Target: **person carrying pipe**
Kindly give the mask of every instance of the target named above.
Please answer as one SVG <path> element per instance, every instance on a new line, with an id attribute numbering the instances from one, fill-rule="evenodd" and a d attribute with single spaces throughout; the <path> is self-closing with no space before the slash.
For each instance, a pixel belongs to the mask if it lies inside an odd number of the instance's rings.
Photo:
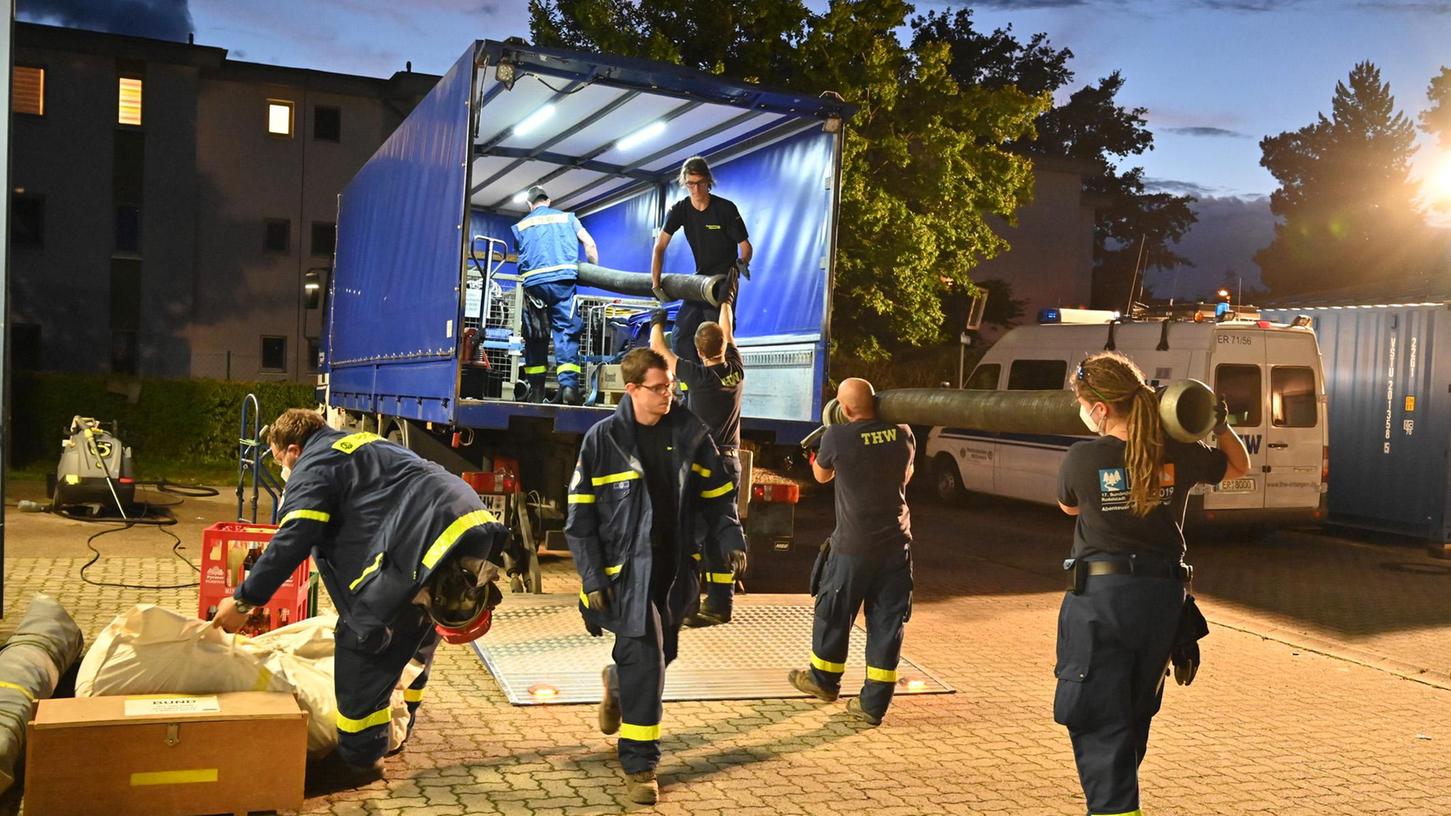
<path id="1" fill-rule="evenodd" d="M 848 650 L 849 634 L 859 608 L 866 607 L 866 679 L 859 698 L 849 699 L 845 709 L 851 718 L 875 727 L 880 724 L 893 698 L 905 624 L 910 619 L 913 584 L 910 549 L 912 538 L 905 489 L 912 476 L 915 441 L 909 427 L 885 422 L 877 418 L 874 389 L 866 379 L 850 378 L 841 382 L 836 399 L 848 422 L 828 426 L 811 464 L 818 483 L 835 482 L 836 527 L 812 571 L 811 590 L 816 599 L 810 668 L 789 671 L 788 679 L 796 689 L 826 702 L 837 701 Z"/>
<path id="2" fill-rule="evenodd" d="M 558 387 L 557 403 L 573 405 L 583 404 L 583 394 L 580 388 L 579 339 L 583 324 L 576 310 L 576 285 L 580 245 L 589 263 L 599 262 L 596 243 L 574 213 L 566 213 L 552 207 L 549 195 L 538 185 L 529 188 L 526 194 L 529 213 L 512 227 L 517 251 L 518 267 L 527 303 L 523 317 L 525 372 L 528 387 L 525 402 L 544 403 L 549 340 L 553 339 Z"/>
<path id="3" fill-rule="evenodd" d="M 741 356 L 734 342 L 732 309 L 728 301 L 720 306 L 719 322 L 705 321 L 697 328 L 693 342 L 701 362 L 680 359 L 670 351 L 664 337 L 664 326 L 668 319 L 664 309 L 656 309 L 651 316 L 650 348 L 662 356 L 673 374 L 686 386 L 686 407 L 707 425 L 718 450 L 723 474 L 739 486 L 741 467 L 739 456 L 741 403 L 745 373 Z M 685 627 L 702 627 L 729 623 L 732 617 L 734 588 L 737 578 L 744 573 L 745 551 L 722 548 L 723 542 L 708 540 L 703 543 L 705 601 L 698 610 L 684 618 Z"/>
<path id="4" fill-rule="evenodd" d="M 1063 563 L 1071 578 L 1059 612 L 1054 720 L 1068 729 L 1089 814 L 1141 814 L 1137 771 L 1146 751 L 1150 723 L 1161 704 L 1166 668 L 1172 661 L 1177 681 L 1187 686 L 1198 666 L 1198 640 L 1208 629 L 1186 589 L 1193 570 L 1183 563 L 1185 544 L 1182 529 L 1187 498 L 1192 487 L 1237 478 L 1249 471 L 1248 451 L 1227 422 L 1227 405 L 1218 399 L 1212 431 L 1217 447 L 1177 441 L 1166 434 L 1157 396 L 1133 361 L 1113 351 L 1091 355 L 1078 366 L 1073 383 L 1081 420 L 1098 438 L 1071 446 L 1059 473 L 1058 502 L 1064 513 L 1076 517 L 1072 557 Z"/>
<path id="5" fill-rule="evenodd" d="M 647 805 L 657 802 L 660 728 L 665 667 L 676 657 L 681 618 L 698 597 L 700 541 L 713 539 L 729 549 L 744 551 L 745 545 L 736 508 L 736 485 L 725 473 L 705 425 L 689 411 L 672 411 L 671 378 L 665 359 L 651 349 L 637 348 L 626 354 L 620 366 L 627 393 L 612 416 L 593 426 L 585 435 L 568 492 L 565 536 L 581 581 L 580 608 L 587 631 L 599 637 L 606 628 L 614 633 L 613 663 L 603 670 L 604 690 L 597 717 L 602 733 L 619 735 L 617 750 L 631 801 Z"/>
<path id="6" fill-rule="evenodd" d="M 337 755 L 349 780 L 359 783 L 382 776 L 382 759 L 389 747 L 391 695 L 409 661 L 418 660 L 425 669 L 403 694 L 410 712 L 409 734 L 423 695 L 438 641 L 467 642 L 486 633 L 501 595 L 495 584 L 500 556 L 511 538 L 468 485 L 439 466 L 372 433 L 347 433 L 327 428 L 318 412 L 289 408 L 271 425 L 266 438 L 285 482 L 278 529 L 235 593 L 220 603 L 212 625 L 235 634 L 311 554 L 338 612 L 335 660 Z"/>
<path id="7" fill-rule="evenodd" d="M 753 252 L 746 227 L 737 207 L 729 200 L 711 193 L 715 181 L 709 165 L 702 156 L 688 158 L 682 165 L 678 178 L 689 194 L 671 206 L 654 247 L 651 265 L 651 278 L 657 299 L 662 303 L 670 299 L 660 288 L 665 251 L 675 232 L 683 228 L 694 259 L 697 274 L 707 275 L 726 274 L 731 282 L 722 301 L 735 305 L 739 277 L 750 279 L 749 265 Z M 700 362 L 693 340 L 697 327 L 705 321 L 719 321 L 719 308 L 687 300 L 677 312 L 671 351 L 679 358 Z"/>

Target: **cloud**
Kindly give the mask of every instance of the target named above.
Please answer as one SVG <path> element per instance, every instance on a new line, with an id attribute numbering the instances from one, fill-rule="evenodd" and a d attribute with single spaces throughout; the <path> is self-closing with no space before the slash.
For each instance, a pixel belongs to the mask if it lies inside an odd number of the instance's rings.
<path id="1" fill-rule="evenodd" d="M 1089 6 L 1103 4 L 1092 0 L 974 0 L 968 4 L 973 7 L 1003 11 L 1016 11 Z M 1112 5 L 1122 5 L 1122 2 L 1113 2 Z"/>
<path id="2" fill-rule="evenodd" d="M 1270 211 L 1268 196 L 1206 196 L 1190 205 L 1198 220 L 1172 249 L 1193 261 L 1194 266 L 1170 270 L 1155 270 L 1148 273 L 1147 285 L 1156 297 L 1183 299 L 1209 297 L 1221 285 L 1243 286 L 1245 293 L 1263 288 L 1260 271 L 1253 259 L 1254 254 L 1273 241 L 1275 217 Z"/>
<path id="3" fill-rule="evenodd" d="M 1222 192 L 1222 188 L 1213 187 L 1199 184 L 1194 182 L 1168 179 L 1146 178 L 1144 183 L 1148 191 L 1155 192 L 1170 193 L 1176 195 L 1189 195 L 1199 198 L 1211 196 L 1217 192 Z"/>
<path id="4" fill-rule="evenodd" d="M 17 16 L 21 19 L 36 22 L 57 24 L 67 27 L 167 40 L 182 41 L 195 29 L 187 0 L 107 0 L 103 3 L 92 0 L 18 0 Z"/>
<path id="5" fill-rule="evenodd" d="M 1300 0 L 1196 0 L 1195 5 L 1212 10 L 1221 11 L 1267 12 L 1277 11 L 1288 7 L 1300 5 Z"/>
<path id="6" fill-rule="evenodd" d="M 1431 0 L 1426 2 L 1397 2 L 1397 0 L 1367 0 L 1356 4 L 1357 8 L 1370 11 L 1387 11 L 1396 12 L 1440 14 L 1451 14 L 1451 2 Z"/>
<path id="7" fill-rule="evenodd" d="M 1162 131 L 1186 136 L 1221 138 L 1237 138 L 1242 139 L 1251 138 L 1250 134 L 1223 128 L 1208 126 L 1165 127 Z"/>

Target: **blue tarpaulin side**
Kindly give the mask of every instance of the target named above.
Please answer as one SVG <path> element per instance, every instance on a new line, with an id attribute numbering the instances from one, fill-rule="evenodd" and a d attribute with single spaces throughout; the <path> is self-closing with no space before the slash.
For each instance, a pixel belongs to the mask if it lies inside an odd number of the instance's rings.
<path id="1" fill-rule="evenodd" d="M 514 252 L 518 249 L 514 244 L 511 228 L 520 218 L 476 209 L 470 209 L 470 239 L 481 235 L 503 241 L 507 248 L 505 255 Z M 515 263 L 505 262 L 498 269 L 499 273 L 512 275 L 517 274 L 517 267 Z M 482 260 L 489 245 L 484 241 L 475 241 L 474 248 Z"/>
<path id="2" fill-rule="evenodd" d="M 737 314 L 737 333 L 743 338 L 782 335 L 818 335 L 824 324 L 827 276 L 820 266 L 828 251 L 832 187 L 826 182 L 833 169 L 835 136 L 813 130 L 712 168 L 717 183 L 713 192 L 737 204 L 753 245 L 752 278 L 741 283 Z M 694 273 L 694 263 L 682 231 L 677 232 L 666 252 L 665 272 Z M 684 197 L 677 185 L 671 184 L 667 206 Z"/>
<path id="3" fill-rule="evenodd" d="M 375 395 L 404 393 L 423 398 L 430 406 L 421 418 L 434 418 L 443 400 L 451 400 L 455 388 L 458 297 L 469 137 L 469 96 L 474 75 L 474 48 L 470 48 L 355 176 L 341 197 L 332 308 L 334 325 L 367 326 L 369 330 L 333 332 L 331 347 L 331 386 L 336 392 L 369 389 Z M 372 363 L 386 359 L 395 364 L 379 369 L 375 382 Z M 399 390 L 394 373 L 406 380 L 408 391 Z"/>

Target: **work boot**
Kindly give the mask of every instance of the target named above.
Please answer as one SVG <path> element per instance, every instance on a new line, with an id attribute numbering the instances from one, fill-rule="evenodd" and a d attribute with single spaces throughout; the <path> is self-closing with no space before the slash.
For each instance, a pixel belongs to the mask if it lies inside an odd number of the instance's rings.
<path id="1" fill-rule="evenodd" d="M 536 383 L 531 381 L 527 386 L 527 390 L 522 401 L 528 403 L 542 403 L 546 401 L 546 392 L 545 387 L 542 381 Z"/>
<path id="2" fill-rule="evenodd" d="M 603 696 L 598 708 L 598 720 L 600 729 L 603 734 L 612 735 L 618 732 L 622 719 L 622 714 L 618 699 L 611 687 L 611 667 L 606 666 L 602 672 Z"/>
<path id="3" fill-rule="evenodd" d="M 626 773 L 626 780 L 627 796 L 631 802 L 642 804 L 654 804 L 658 801 L 659 793 L 659 787 L 656 773 L 654 769 L 635 773 Z"/>
<path id="4" fill-rule="evenodd" d="M 575 406 L 583 404 L 583 399 L 579 389 L 573 386 L 567 386 L 561 389 L 559 400 L 560 404 Z"/>
<path id="5" fill-rule="evenodd" d="M 839 696 L 839 691 L 825 689 L 818 685 L 809 669 L 805 670 L 793 670 L 788 673 L 788 678 L 792 686 L 798 690 L 826 702 L 835 702 Z"/>
<path id="6" fill-rule="evenodd" d="M 731 619 L 730 615 L 720 615 L 703 608 L 683 619 L 683 626 L 694 628 L 700 628 L 729 623 Z"/>
<path id="7" fill-rule="evenodd" d="M 881 724 L 883 718 L 875 716 L 864 710 L 858 698 L 850 698 L 846 705 L 846 711 L 849 717 L 863 722 L 871 726 L 877 726 Z"/>

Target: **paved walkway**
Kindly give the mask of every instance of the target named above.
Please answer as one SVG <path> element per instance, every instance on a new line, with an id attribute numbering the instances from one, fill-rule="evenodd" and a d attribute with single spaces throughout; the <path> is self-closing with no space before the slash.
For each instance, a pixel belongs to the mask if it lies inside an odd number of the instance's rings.
<path id="1" fill-rule="evenodd" d="M 611 739 L 599 734 L 587 706 L 511 707 L 469 649 L 444 645 L 410 750 L 388 761 L 388 779 L 360 789 L 308 798 L 308 814 L 599 814 L 633 812 L 676 814 L 965 813 L 996 814 L 1083 814 L 1067 736 L 1051 719 L 1053 643 L 1059 593 L 1051 556 L 1067 548 L 1059 519 L 1031 508 L 936 510 L 916 505 L 918 602 L 907 631 L 906 649 L 959 693 L 899 698 L 883 726 L 873 730 L 847 721 L 840 706 L 797 700 L 672 703 L 665 708 L 661 805 L 649 810 L 624 802 Z M 1451 814 L 1451 788 L 1440 778 L 1451 763 L 1451 690 L 1413 681 L 1351 651 L 1413 666 L 1423 644 L 1441 661 L 1451 630 L 1447 579 L 1425 569 L 1377 569 L 1357 591 L 1338 581 L 1382 563 L 1423 563 L 1417 551 L 1282 534 L 1271 542 L 1200 547 L 1201 595 L 1213 626 L 1201 675 L 1192 688 L 1170 687 L 1143 768 L 1146 814 Z M 31 542 L 5 561 L 6 623 L 13 626 L 27 593 L 40 590 L 54 594 L 92 634 L 117 612 L 142 599 L 192 610 L 195 590 L 146 591 L 87 588 L 75 579 L 82 559 L 71 542 L 53 546 L 54 556 L 34 552 L 34 540 L 78 533 L 47 528 L 60 520 L 7 514 L 7 545 L 29 535 Z M 185 582 L 191 570 L 156 543 L 155 554 L 105 557 L 93 577 L 137 583 Z M 571 566 L 566 560 L 548 560 L 545 591 L 574 591 Z M 803 507 L 801 540 L 819 540 L 829 507 Z M 1298 636 L 1345 648 L 1348 654 L 1294 645 Z M 744 603 L 801 602 L 801 598 L 752 595 Z M 1252 570 L 1263 580 L 1232 580 L 1233 569 Z M 194 550 L 200 543 L 185 526 L 177 530 Z M 129 553 L 149 546 L 140 539 L 123 545 Z M 1339 576 L 1317 580 L 1317 565 Z"/>

